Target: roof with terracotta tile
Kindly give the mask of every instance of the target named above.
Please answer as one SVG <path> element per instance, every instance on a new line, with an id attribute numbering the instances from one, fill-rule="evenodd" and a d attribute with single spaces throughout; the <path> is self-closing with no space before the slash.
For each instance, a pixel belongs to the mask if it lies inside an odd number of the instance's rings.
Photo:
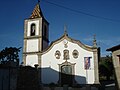
<path id="1" fill-rule="evenodd" d="M 107 51 L 112 51 L 119 50 L 120 48 L 120 44 L 116 46 L 114 46 L 106 50 Z"/>
<path id="2" fill-rule="evenodd" d="M 30 17 L 31 19 L 43 17 L 44 19 L 44 17 L 41 10 L 40 5 L 41 4 L 37 3 L 33 11 L 32 12 L 31 16 Z"/>

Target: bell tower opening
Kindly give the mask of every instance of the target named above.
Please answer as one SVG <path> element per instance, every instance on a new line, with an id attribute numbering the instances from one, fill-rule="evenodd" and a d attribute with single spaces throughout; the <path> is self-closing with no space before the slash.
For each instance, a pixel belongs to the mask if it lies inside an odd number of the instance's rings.
<path id="1" fill-rule="evenodd" d="M 30 32 L 30 36 L 35 36 L 36 28 L 36 26 L 33 22 L 33 24 L 31 24 Z"/>

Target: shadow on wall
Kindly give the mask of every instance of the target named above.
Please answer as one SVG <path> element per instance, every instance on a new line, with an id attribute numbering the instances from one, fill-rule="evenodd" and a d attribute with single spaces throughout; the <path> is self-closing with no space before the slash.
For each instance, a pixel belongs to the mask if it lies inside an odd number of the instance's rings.
<path id="1" fill-rule="evenodd" d="M 72 75 L 72 73 L 69 68 L 65 68 L 64 70 L 61 70 L 61 72 L 59 72 L 49 67 L 47 68 L 42 68 L 41 71 L 41 80 L 43 81 L 41 81 L 44 85 L 48 85 L 52 83 L 52 84 L 56 84 L 61 86 L 65 85 L 74 86 L 82 84 L 86 84 L 86 78 L 82 76 Z"/>
<path id="2" fill-rule="evenodd" d="M 39 83 L 38 70 L 35 68 L 28 66 L 21 66 L 23 67 L 20 66 L 18 70 L 17 86 L 17 89 L 15 90 L 39 90 Z"/>
<path id="3" fill-rule="evenodd" d="M 59 86 L 57 87 L 67 85 L 72 86 L 76 86 L 78 87 L 83 86 L 83 84 L 86 84 L 86 78 L 81 76 L 70 75 L 71 72 L 68 70 L 67 72 L 67 68 L 65 72 L 61 73 L 56 71 L 49 67 L 47 68 L 41 68 L 43 69 L 37 68 L 39 69 L 28 66 L 21 66 L 23 67 L 19 67 L 18 71 L 17 86 L 17 90 L 39 90 L 41 86 L 39 85 L 41 85 L 39 81 L 40 80 L 39 76 L 40 78 L 39 72 L 41 69 L 41 78 L 43 86 L 50 86 L 48 87 Z M 77 82 L 80 81 L 80 83 Z M 81 84 L 82 82 L 82 85 Z"/>

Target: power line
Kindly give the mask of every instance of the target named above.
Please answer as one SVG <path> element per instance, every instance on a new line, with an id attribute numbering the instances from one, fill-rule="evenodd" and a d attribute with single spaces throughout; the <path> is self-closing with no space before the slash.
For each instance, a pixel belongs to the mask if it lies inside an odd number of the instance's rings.
<path id="1" fill-rule="evenodd" d="M 120 22 L 120 20 L 117 20 L 105 17 L 99 16 L 92 14 L 88 13 L 78 10 L 73 9 L 68 7 L 66 7 L 62 5 L 58 4 L 45 0 L 43 0 L 43 1 L 52 5 L 54 5 L 61 8 L 71 11 L 85 15 L 93 17 L 100 19 L 101 19 L 114 22 Z"/>

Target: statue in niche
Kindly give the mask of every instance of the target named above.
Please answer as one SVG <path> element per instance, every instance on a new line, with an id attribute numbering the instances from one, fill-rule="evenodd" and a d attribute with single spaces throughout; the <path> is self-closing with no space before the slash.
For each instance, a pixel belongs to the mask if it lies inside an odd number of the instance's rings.
<path id="1" fill-rule="evenodd" d="M 69 50 L 65 50 L 63 51 L 64 57 L 63 55 L 64 59 L 64 60 L 68 60 L 69 58 Z"/>

